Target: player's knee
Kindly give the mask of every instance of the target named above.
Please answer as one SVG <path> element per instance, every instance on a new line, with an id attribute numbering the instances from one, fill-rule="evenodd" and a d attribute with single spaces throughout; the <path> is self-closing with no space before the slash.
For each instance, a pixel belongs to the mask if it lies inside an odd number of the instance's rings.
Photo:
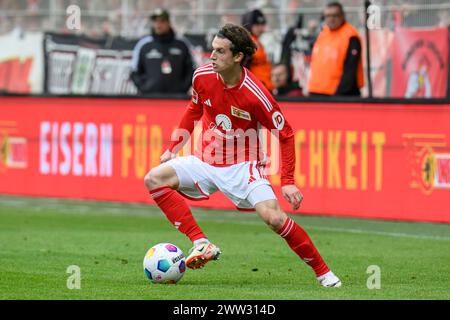
<path id="1" fill-rule="evenodd" d="M 272 230 L 276 231 L 280 230 L 283 226 L 284 222 L 284 220 L 283 216 L 278 214 L 274 214 L 270 219 L 269 221 L 269 225 Z"/>
<path id="2" fill-rule="evenodd" d="M 263 216 L 265 217 L 265 221 L 266 223 L 272 230 L 277 231 L 283 227 L 284 221 L 284 215 L 277 209 L 268 207 L 264 209 Z"/>
<path id="3" fill-rule="evenodd" d="M 144 178 L 144 182 L 148 190 L 150 191 L 163 186 L 163 180 L 161 176 L 158 172 L 157 168 L 153 168 L 146 174 Z"/>

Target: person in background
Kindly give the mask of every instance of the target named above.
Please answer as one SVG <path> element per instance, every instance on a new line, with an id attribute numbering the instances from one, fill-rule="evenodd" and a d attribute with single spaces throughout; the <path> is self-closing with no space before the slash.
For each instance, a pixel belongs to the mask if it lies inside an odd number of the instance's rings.
<path id="1" fill-rule="evenodd" d="M 192 77 L 194 70 L 194 65 L 190 50 L 190 46 L 187 41 L 183 38 L 176 36 L 170 21 L 169 11 L 162 9 L 156 9 L 151 16 L 152 28 L 152 35 L 142 38 L 136 45 L 133 52 L 131 78 L 141 94 L 162 93 L 175 93 L 186 94 L 191 86 Z"/>
<path id="2" fill-rule="evenodd" d="M 307 28 L 303 28 L 303 16 L 301 13 L 298 18 L 295 26 L 289 28 L 284 37 L 282 44 L 281 63 L 285 64 L 289 69 L 288 69 L 290 76 L 292 73 L 292 58 L 293 52 L 299 52 L 303 53 L 305 61 L 308 63 L 310 62 L 312 50 L 314 43 L 318 35 L 319 27 L 319 22 L 313 19 L 309 20 L 307 24 Z"/>
<path id="3" fill-rule="evenodd" d="M 244 63 L 244 66 L 248 68 L 265 86 L 269 91 L 273 91 L 273 85 L 271 79 L 271 73 L 272 65 L 268 59 L 263 46 L 259 40 L 260 36 L 264 33 L 266 29 L 266 25 L 267 21 L 263 13 L 259 10 L 255 9 L 243 15 L 242 20 L 242 26 L 250 32 L 252 39 L 255 43 L 257 47 L 257 51 L 250 60 Z"/>
<path id="4" fill-rule="evenodd" d="M 345 21 L 345 14 L 342 5 L 338 2 L 332 2 L 327 5 L 324 11 L 325 24 L 314 45 L 311 60 L 310 77 L 308 85 L 308 90 L 311 96 L 330 96 L 334 95 L 355 96 L 360 96 L 360 89 L 364 84 L 364 78 L 362 62 L 361 46 L 361 42 L 357 29 Z"/>
<path id="5" fill-rule="evenodd" d="M 292 97 L 297 96 L 295 97 L 303 96 L 302 89 L 298 85 L 298 83 L 292 81 L 289 74 L 288 68 L 284 63 L 280 63 L 275 65 L 272 69 L 272 81 L 274 88 L 272 92 L 275 96 L 288 96 Z"/>

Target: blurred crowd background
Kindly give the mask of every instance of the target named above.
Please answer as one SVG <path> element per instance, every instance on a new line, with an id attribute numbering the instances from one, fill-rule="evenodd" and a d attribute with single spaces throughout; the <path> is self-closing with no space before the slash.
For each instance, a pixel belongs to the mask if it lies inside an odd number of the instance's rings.
<path id="1" fill-rule="evenodd" d="M 150 27 L 149 16 L 154 9 L 160 7 L 167 8 L 171 13 L 173 25 L 179 33 L 202 33 L 213 32 L 222 24 L 226 22 L 239 23 L 242 15 L 250 9 L 259 8 L 264 12 L 268 20 L 268 31 L 280 37 L 291 26 L 295 24 L 299 13 L 303 14 L 305 27 L 320 21 L 321 15 L 324 7 L 328 1 L 324 0 L 151 0 L 0 0 L 0 33 L 7 33 L 16 28 L 28 31 L 74 32 L 94 36 L 108 34 L 136 38 L 147 34 Z M 390 28 L 401 27 L 419 27 L 448 26 L 450 22 L 450 2 L 438 0 L 377 0 L 371 2 L 381 7 L 382 26 Z M 364 24 L 364 9 L 362 0 L 342 0 L 349 22 L 358 28 L 362 28 Z M 83 23 L 81 30 L 73 31 L 65 28 L 66 8 L 72 4 L 78 5 L 81 9 Z"/>
<path id="2" fill-rule="evenodd" d="M 132 51 L 137 41 L 151 34 L 152 22 L 149 18 L 156 8 L 164 8 L 170 11 L 170 22 L 177 35 L 184 35 L 191 43 L 195 67 L 208 61 L 211 39 L 221 26 L 228 22 L 241 24 L 243 15 L 250 10 L 257 9 L 263 11 L 266 21 L 265 31 L 259 39 L 263 46 L 268 59 L 274 66 L 283 61 L 288 53 L 291 80 L 305 92 L 310 75 L 310 64 L 313 45 L 324 24 L 324 9 L 330 1 L 323 0 L 80 0 L 0 0 L 0 46 L 7 49 L 0 53 L 0 92 L 74 94 L 136 94 L 136 89 L 129 79 Z M 362 97 L 449 97 L 450 93 L 448 60 L 449 52 L 450 1 L 434 0 L 374 0 L 370 1 L 379 11 L 379 24 L 367 31 L 370 36 L 370 79 L 373 83 L 368 85 L 368 66 L 365 23 L 366 19 L 365 0 L 342 0 L 346 21 L 357 29 L 361 38 L 362 58 L 364 69 L 365 84 L 361 91 Z M 68 15 L 67 9 L 72 4 L 80 7 L 81 24 L 79 29 L 68 29 L 66 23 Z M 43 50 L 36 45 L 43 42 Z M 289 38 L 289 32 L 296 35 Z"/>

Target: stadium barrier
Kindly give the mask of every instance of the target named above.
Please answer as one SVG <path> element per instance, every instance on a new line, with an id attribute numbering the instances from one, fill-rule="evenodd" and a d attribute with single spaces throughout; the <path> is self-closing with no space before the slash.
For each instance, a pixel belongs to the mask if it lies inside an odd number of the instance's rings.
<path id="1" fill-rule="evenodd" d="M 95 95 L 136 95 L 137 90 L 130 78 L 132 52 L 138 40 L 119 37 L 108 37 L 92 38 L 87 36 L 52 33 L 27 33 L 23 35 L 14 32 L 0 37 L 0 91 L 12 93 Z M 384 28 L 371 31 L 370 46 L 372 88 L 375 97 L 439 98 L 450 97 L 449 72 L 448 63 L 450 54 L 449 45 L 450 34 L 447 28 L 432 27 L 434 28 L 397 28 L 393 30 Z M 209 50 L 210 35 L 194 34 L 186 34 L 186 38 L 190 41 L 195 64 L 199 66 L 209 61 Z M 295 80 L 299 80 L 304 88 L 307 81 L 309 69 L 304 53 L 293 50 L 292 57 Z M 267 46 L 267 54 L 274 56 L 276 52 L 269 52 L 279 47 L 272 44 Z"/>
<path id="2" fill-rule="evenodd" d="M 280 103 L 295 133 L 296 159 L 295 181 L 305 194 L 300 213 L 418 221 L 450 222 L 450 103 L 437 104 L 421 103 L 414 104 L 354 102 L 285 101 Z M 143 184 L 143 177 L 149 169 L 159 163 L 159 157 L 167 145 L 169 137 L 182 115 L 187 100 L 86 98 L 10 96 L 0 98 L 0 193 L 4 194 L 153 203 Z M 222 194 L 215 194 L 207 201 L 191 203 L 196 206 L 209 208 L 236 209 Z M 290 207 L 280 194 L 280 177 L 274 174 L 270 179 L 284 209 L 290 212 Z"/>

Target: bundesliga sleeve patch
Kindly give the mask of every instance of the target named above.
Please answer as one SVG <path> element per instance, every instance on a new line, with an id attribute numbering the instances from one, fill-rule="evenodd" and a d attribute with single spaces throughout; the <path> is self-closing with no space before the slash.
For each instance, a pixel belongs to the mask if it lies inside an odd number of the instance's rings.
<path id="1" fill-rule="evenodd" d="M 242 110 L 234 106 L 231 106 L 231 114 L 236 117 L 241 118 L 246 120 L 251 121 L 251 116 L 249 112 Z"/>
<path id="2" fill-rule="evenodd" d="M 193 88 L 192 90 L 192 102 L 196 104 L 198 103 L 198 94 Z"/>

